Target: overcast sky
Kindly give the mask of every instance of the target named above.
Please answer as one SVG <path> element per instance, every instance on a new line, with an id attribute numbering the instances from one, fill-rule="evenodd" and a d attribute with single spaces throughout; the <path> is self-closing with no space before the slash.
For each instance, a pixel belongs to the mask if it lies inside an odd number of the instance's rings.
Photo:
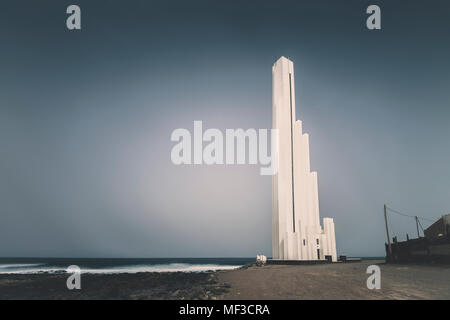
<path id="1" fill-rule="evenodd" d="M 450 211 L 450 78 L 449 5 L 444 1 L 375 1 L 381 8 L 383 30 L 369 31 L 365 25 L 367 1 L 104 1 L 76 1 L 82 12 L 82 31 L 69 31 L 66 27 L 66 7 L 75 2 L 63 1 L 28 1 L 8 0 L 1 3 L 0 20 L 0 256 L 111 257 L 199 257 L 271 255 L 271 177 L 259 175 L 259 166 L 174 166 L 170 159 L 172 131 L 177 128 L 193 129 L 193 120 L 203 120 L 203 128 L 271 128 L 271 66 L 283 54 L 295 63 L 297 114 L 310 136 L 311 168 L 318 172 L 321 217 L 333 217 L 335 222 L 338 253 L 353 256 L 383 256 L 385 238 L 383 204 L 405 213 L 435 219 Z M 391 215 L 392 234 L 404 239 L 406 232 L 415 237 L 415 220 Z"/>

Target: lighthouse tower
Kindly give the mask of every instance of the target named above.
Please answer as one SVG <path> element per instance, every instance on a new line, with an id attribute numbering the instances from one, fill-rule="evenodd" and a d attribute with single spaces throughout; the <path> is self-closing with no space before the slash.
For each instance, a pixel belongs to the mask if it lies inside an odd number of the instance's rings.
<path id="1" fill-rule="evenodd" d="M 291 260 L 323 260 L 327 256 L 331 256 L 333 261 L 337 261 L 334 222 L 332 218 L 323 218 L 323 227 L 320 225 L 317 172 L 310 172 L 309 135 L 302 132 L 302 120 L 296 120 L 295 110 L 294 71 L 293 62 L 282 56 L 272 67 L 272 88 L 273 128 L 279 131 L 279 170 L 273 177 L 272 200 L 273 204 L 272 229 L 272 253 L 273 259 Z"/>

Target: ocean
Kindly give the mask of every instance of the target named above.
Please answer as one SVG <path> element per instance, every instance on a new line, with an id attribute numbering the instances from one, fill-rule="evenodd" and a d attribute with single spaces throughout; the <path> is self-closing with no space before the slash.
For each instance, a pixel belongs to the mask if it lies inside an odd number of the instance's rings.
<path id="1" fill-rule="evenodd" d="M 103 259 L 92 258 L 0 258 L 0 274 L 27 274 L 50 273 L 65 273 L 68 267 L 74 265 L 79 267 L 82 273 L 110 274 L 125 273 L 152 272 L 214 272 L 220 270 L 229 270 L 236 269 L 244 265 L 254 262 L 256 258 L 148 258 L 120 259 L 102 258 Z"/>

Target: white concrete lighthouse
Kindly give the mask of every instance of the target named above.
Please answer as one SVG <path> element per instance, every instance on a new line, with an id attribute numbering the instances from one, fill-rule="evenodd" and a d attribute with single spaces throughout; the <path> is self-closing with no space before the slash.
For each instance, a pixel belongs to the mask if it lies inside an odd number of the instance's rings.
<path id="1" fill-rule="evenodd" d="M 333 261 L 337 261 L 334 223 L 332 218 L 323 218 L 323 229 L 320 225 L 317 172 L 310 172 L 309 139 L 308 133 L 302 133 L 302 121 L 296 120 L 295 111 L 294 70 L 292 61 L 282 56 L 273 66 L 272 70 L 273 84 L 272 92 L 273 120 L 273 128 L 279 130 L 279 170 L 273 177 L 272 200 L 273 204 L 272 231 L 272 253 L 273 259 L 291 260 L 321 260 L 330 255 Z"/>

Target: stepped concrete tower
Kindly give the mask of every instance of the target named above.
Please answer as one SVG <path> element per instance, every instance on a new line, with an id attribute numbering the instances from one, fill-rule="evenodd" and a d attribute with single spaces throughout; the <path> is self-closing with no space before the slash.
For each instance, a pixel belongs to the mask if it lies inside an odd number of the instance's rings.
<path id="1" fill-rule="evenodd" d="M 309 139 L 308 133 L 302 133 L 302 121 L 296 120 L 295 109 L 294 73 L 293 62 L 282 56 L 273 66 L 272 70 L 273 128 L 279 130 L 279 170 L 273 177 L 272 200 L 273 204 L 272 231 L 272 259 L 295 260 L 321 260 L 330 255 L 333 261 L 337 261 L 334 223 L 332 218 L 323 218 L 323 229 L 320 225 L 317 172 L 310 172 Z"/>

